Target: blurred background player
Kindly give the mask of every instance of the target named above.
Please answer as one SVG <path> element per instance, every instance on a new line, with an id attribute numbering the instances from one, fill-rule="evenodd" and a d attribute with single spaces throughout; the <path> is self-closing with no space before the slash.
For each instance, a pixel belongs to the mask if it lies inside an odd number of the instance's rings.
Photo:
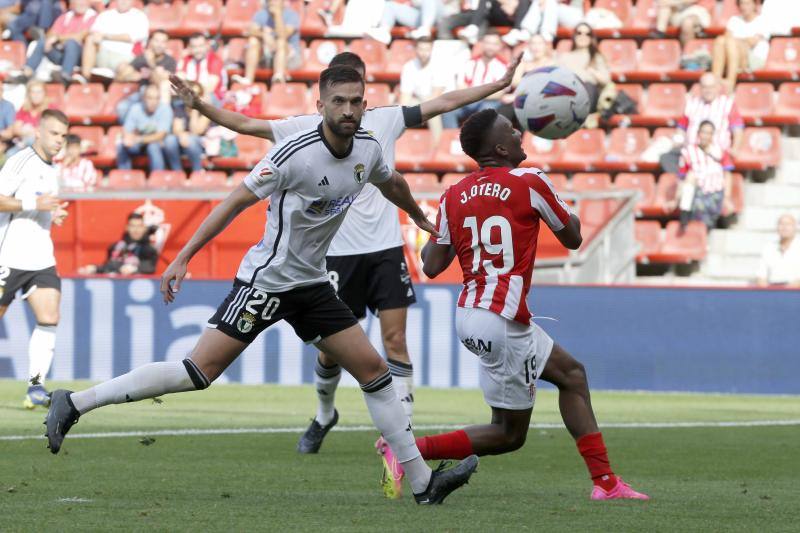
<path id="1" fill-rule="evenodd" d="M 20 289 L 32 310 L 37 322 L 29 340 L 29 385 L 24 405 L 28 409 L 49 404 L 49 395 L 43 386 L 53 358 L 59 314 L 61 281 L 56 270 L 53 244 L 50 233 L 51 223 L 61 224 L 67 214 L 67 204 L 60 202 L 57 196 L 59 189 L 57 174 L 53 159 L 62 149 L 67 133 L 68 119 L 60 110 L 45 110 L 42 114 L 33 144 L 11 156 L 0 171 L 0 279 L 0 318 L 4 314 Z"/>
<path id="2" fill-rule="evenodd" d="M 367 185 L 355 201 L 332 243 L 326 258 L 330 278 L 340 297 L 360 320 L 365 317 L 367 308 L 379 317 L 383 344 L 396 389 L 408 417 L 413 413 L 413 369 L 406 344 L 406 325 L 407 309 L 416 299 L 404 257 L 403 242 L 397 208 L 383 198 L 375 187 Z M 379 140 L 386 163 L 393 169 L 395 161 L 395 143 L 407 127 L 417 126 L 439 115 L 483 99 L 509 86 L 519 61 L 518 57 L 508 68 L 504 76 L 491 83 L 446 93 L 415 106 L 389 106 L 369 109 L 365 112 L 362 126 Z M 292 134 L 314 126 L 320 122 L 319 114 L 299 116 L 277 121 L 260 120 L 216 107 L 196 97 L 185 83 L 173 76 L 173 86 L 187 106 L 198 110 L 216 123 L 243 134 L 252 135 L 278 142 Z M 338 422 L 338 413 L 334 406 L 335 394 L 342 372 L 335 361 L 321 352 L 315 368 L 315 383 L 318 399 L 317 414 L 298 444 L 298 451 L 302 453 L 318 453 L 326 433 Z M 363 76 L 366 67 L 358 55 L 346 52 L 333 57 L 330 66 L 350 66 Z"/>
<path id="3" fill-rule="evenodd" d="M 465 483 L 477 467 L 477 457 L 471 456 L 449 470 L 432 472 L 419 455 L 410 426 L 393 388 L 388 367 L 371 345 L 350 309 L 336 296 L 325 269 L 325 254 L 352 201 L 368 182 L 374 183 L 384 196 L 407 213 L 422 230 L 433 231 L 433 227 L 411 195 L 408 184 L 385 164 L 379 142 L 359 126 L 365 106 L 363 78 L 353 68 L 332 66 L 321 73 L 317 109 L 322 115 L 317 125 L 280 141 L 246 178 L 244 182 L 213 210 L 163 274 L 161 288 L 166 304 L 174 300 L 193 256 L 249 206 L 270 197 L 270 214 L 263 239 L 248 250 L 241 263 L 228 298 L 218 308 L 188 359 L 143 365 L 126 374 L 81 392 L 54 391 L 46 422 L 50 451 L 57 454 L 67 432 L 82 414 L 102 406 L 140 400 L 168 393 L 205 389 L 270 325 L 285 319 L 304 342 L 311 343 L 332 356 L 360 382 L 373 423 L 398 452 L 418 504 L 440 504 L 447 495 Z"/>
<path id="4" fill-rule="evenodd" d="M 456 331 L 463 345 L 479 357 L 479 381 L 485 400 L 492 409 L 491 423 L 449 433 L 418 438 L 418 446 L 425 459 L 455 459 L 472 455 L 496 455 L 513 451 L 525 444 L 535 399 L 537 381 L 540 377 L 558 387 L 560 411 L 564 422 L 585 461 L 594 484 L 590 499 L 649 499 L 646 495 L 634 491 L 611 471 L 605 446 L 594 416 L 584 367 L 551 339 L 546 332 L 533 322 L 527 303 L 536 253 L 540 219 L 544 221 L 563 245 L 572 250 L 578 249 L 582 242 L 579 219 L 558 196 L 546 174 L 536 168 L 517 168 L 527 157 L 522 146 L 521 133 L 514 129 L 510 121 L 490 109 L 471 115 L 461 130 L 460 139 L 464 152 L 477 162 L 481 168 L 449 188 L 441 197 L 437 226 L 439 237 L 433 237 L 422 251 L 424 273 L 432 278 L 442 273 L 457 255 L 464 275 L 464 286 L 458 300 L 456 315 Z M 384 440 L 380 438 L 376 444 L 385 461 L 385 493 L 390 497 L 395 494 L 395 485 L 402 473 Z"/>

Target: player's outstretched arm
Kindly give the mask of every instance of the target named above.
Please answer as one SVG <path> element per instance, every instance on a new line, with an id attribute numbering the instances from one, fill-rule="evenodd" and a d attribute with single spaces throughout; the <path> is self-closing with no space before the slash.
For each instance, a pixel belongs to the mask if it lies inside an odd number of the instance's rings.
<path id="1" fill-rule="evenodd" d="M 503 78 L 495 82 L 473 87 L 447 92 L 433 99 L 423 102 L 420 107 L 423 122 L 441 114 L 451 111 L 472 103 L 480 101 L 497 92 L 505 89 L 511 85 L 516 70 L 522 58 L 522 54 L 519 54 L 510 64 Z"/>
<path id="2" fill-rule="evenodd" d="M 397 171 L 393 171 L 390 179 L 381 183 L 374 184 L 380 191 L 386 199 L 407 213 L 418 227 L 423 230 L 434 235 L 438 235 L 434 225 L 427 218 L 412 196 L 408 185 L 404 178 Z"/>
<path id="3" fill-rule="evenodd" d="M 169 78 L 173 90 L 183 101 L 185 106 L 191 109 L 195 109 L 215 123 L 241 134 L 264 138 L 274 142 L 274 135 L 269 121 L 248 117 L 242 114 L 219 108 L 201 99 L 191 90 L 186 82 L 173 74 Z"/>
<path id="4" fill-rule="evenodd" d="M 0 195 L 0 212 L 10 212 L 31 211 L 35 210 L 56 212 L 62 206 L 62 202 L 57 197 L 47 194 L 36 196 L 32 196 L 28 198 L 18 199 L 12 196 L 8 196 Z"/>
<path id="5" fill-rule="evenodd" d="M 166 304 L 173 301 L 187 272 L 188 265 L 193 256 L 217 235 L 225 229 L 243 210 L 259 201 L 258 197 L 242 183 L 210 213 L 176 257 L 168 267 L 162 276 L 160 289 Z"/>
<path id="6" fill-rule="evenodd" d="M 581 226 L 578 216 L 574 214 L 570 214 L 569 220 L 563 229 L 554 232 L 554 234 L 564 247 L 573 250 L 577 249 L 582 245 Z"/>
<path id="7" fill-rule="evenodd" d="M 449 244 L 441 244 L 429 240 L 423 248 L 421 252 L 421 256 L 423 263 L 423 271 L 426 276 L 430 278 L 434 278 L 446 270 L 455 257 L 456 253 L 455 248 Z"/>

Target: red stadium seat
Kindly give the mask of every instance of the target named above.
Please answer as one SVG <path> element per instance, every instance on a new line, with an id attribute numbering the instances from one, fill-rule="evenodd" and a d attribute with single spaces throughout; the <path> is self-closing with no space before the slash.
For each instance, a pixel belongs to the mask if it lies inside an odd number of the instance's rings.
<path id="1" fill-rule="evenodd" d="M 310 0 L 301 13 L 301 35 L 311 37 L 321 37 L 327 32 L 327 27 L 322 19 L 318 14 L 318 11 L 328 7 L 330 0 Z M 344 10 L 343 8 L 345 3 L 340 4 L 342 6 L 334 16 L 334 22 L 339 25 L 342 21 Z"/>
<path id="2" fill-rule="evenodd" d="M 619 189 L 632 189 L 641 192 L 636 205 L 637 215 L 650 215 L 655 207 L 656 195 L 656 186 L 653 174 L 647 173 L 619 173 L 614 182 L 614 186 Z"/>
<path id="3" fill-rule="evenodd" d="M 605 149 L 604 140 L 604 131 L 597 129 L 592 129 L 588 130 L 584 129 L 576 132 L 565 140 L 565 148 L 559 159 L 559 167 L 565 167 L 571 169 L 590 170 L 592 166 L 603 161 Z"/>
<path id="4" fill-rule="evenodd" d="M 733 204 L 733 210 L 729 211 L 723 204 L 722 215 L 725 216 L 729 216 L 735 214 L 741 213 L 744 207 L 744 179 L 742 175 L 738 173 L 733 173 L 732 176 L 731 200 Z"/>
<path id="5" fill-rule="evenodd" d="M 116 107 L 119 102 L 129 97 L 140 89 L 138 83 L 130 83 L 112 82 L 109 87 L 106 97 L 105 103 L 101 117 L 96 117 L 95 122 L 107 124 L 112 124 L 117 122 L 117 116 Z"/>
<path id="6" fill-rule="evenodd" d="M 564 150 L 564 140 L 550 140 L 534 136 L 527 132 L 523 133 L 523 148 L 528 157 L 522 164 L 524 166 L 530 166 L 548 170 L 553 163 L 559 161 Z"/>
<path id="7" fill-rule="evenodd" d="M 184 171 L 168 170 L 157 170 L 152 172 L 151 172 L 147 180 L 147 187 L 150 189 L 178 189 L 186 187 L 187 185 L 186 173 Z"/>
<path id="8" fill-rule="evenodd" d="M 337 39 L 319 39 L 311 41 L 305 53 L 304 64 L 302 68 L 292 74 L 296 77 L 299 76 L 307 79 L 310 81 L 317 81 L 319 75 L 329 64 L 333 57 L 344 50 L 344 41 Z"/>
<path id="9" fill-rule="evenodd" d="M 0 79 L 6 76 L 9 71 L 17 69 L 21 69 L 24 65 L 26 60 L 26 47 L 22 42 L 16 41 L 2 41 L 0 44 L 0 68 Z"/>
<path id="10" fill-rule="evenodd" d="M 108 176 L 108 180 L 105 187 L 109 189 L 140 190 L 144 189 L 146 186 L 146 181 L 145 172 L 142 170 L 127 170 L 113 169 Z"/>
<path id="11" fill-rule="evenodd" d="M 717 24 L 724 27 L 727 23 L 730 18 L 735 15 L 739 15 L 739 12 L 736 0 L 723 0 L 719 18 Z"/>
<path id="12" fill-rule="evenodd" d="M 212 34 L 218 33 L 223 16 L 223 8 L 221 0 L 189 0 L 185 10 L 185 14 L 181 23 L 172 33 L 182 36 L 188 36 L 196 32 Z"/>
<path id="13" fill-rule="evenodd" d="M 180 61 L 184 54 L 184 42 L 180 39 L 170 39 L 167 44 L 167 53 L 173 57 L 176 61 Z"/>
<path id="14" fill-rule="evenodd" d="M 679 236 L 680 222 L 674 220 L 667 223 L 664 240 L 660 252 L 651 257 L 652 262 L 683 263 L 703 260 L 707 254 L 707 229 L 704 223 L 697 221 L 690 221 L 683 234 Z"/>
<path id="15" fill-rule="evenodd" d="M 170 34 L 174 33 L 181 25 L 185 8 L 184 2 L 180 1 L 152 4 L 148 4 L 145 9 L 146 14 L 149 22 L 149 29 L 151 33 L 157 30 L 162 30 Z"/>
<path id="16" fill-rule="evenodd" d="M 603 173 L 577 173 L 572 176 L 571 185 L 572 190 L 576 192 L 589 191 L 606 190 L 611 188 L 611 178 L 609 174 Z"/>
<path id="17" fill-rule="evenodd" d="M 225 6 L 225 15 L 221 27 L 221 33 L 225 36 L 242 36 L 250 26 L 254 15 L 259 9 L 261 5 L 260 0 L 227 0 Z M 296 28 L 295 31 L 300 31 L 300 28 Z"/>
<path id="18" fill-rule="evenodd" d="M 367 83 L 365 90 L 365 98 L 368 108 L 387 106 L 391 104 L 391 91 L 388 84 L 380 83 Z"/>
<path id="19" fill-rule="evenodd" d="M 396 165 L 399 171 L 419 171 L 430 161 L 433 151 L 433 143 L 430 131 L 427 129 L 409 129 L 397 141 L 395 146 L 396 154 Z"/>
<path id="20" fill-rule="evenodd" d="M 646 40 L 642 43 L 641 52 L 641 56 L 637 70 L 648 73 L 657 73 L 662 74 L 673 71 L 678 70 L 680 66 L 681 50 L 678 41 L 669 39 L 658 39 L 656 40 Z"/>
<path id="21" fill-rule="evenodd" d="M 762 122 L 762 119 L 773 114 L 774 102 L 774 90 L 771 84 L 767 83 L 742 83 L 737 85 L 735 93 L 735 102 L 738 109 L 741 114 L 748 123 L 754 123 L 759 126 Z"/>
<path id="22" fill-rule="evenodd" d="M 190 174 L 187 184 L 188 187 L 196 190 L 211 191 L 231 188 L 231 185 L 228 180 L 226 173 L 221 171 L 213 171 L 201 170 L 199 171 L 195 171 Z"/>
<path id="23" fill-rule="evenodd" d="M 249 173 L 249 171 L 236 171 L 231 175 L 230 184 L 233 187 L 235 187 L 242 183 L 243 181 Z"/>
<path id="24" fill-rule="evenodd" d="M 69 133 L 79 136 L 81 139 L 82 153 L 86 155 L 93 156 L 98 156 L 105 142 L 105 134 L 101 126 L 73 126 L 69 128 Z M 95 157 L 91 157 L 94 163 Z"/>
<path id="25" fill-rule="evenodd" d="M 372 39 L 358 39 L 350 42 L 349 47 L 349 51 L 358 55 L 365 62 L 366 70 L 366 81 L 374 81 L 381 74 L 385 71 L 387 60 L 387 50 L 386 46 L 379 42 Z"/>
<path id="26" fill-rule="evenodd" d="M 675 174 L 669 173 L 664 173 L 659 178 L 656 187 L 656 193 L 655 206 L 663 214 L 668 215 L 674 212 L 673 210 L 667 208 L 667 204 L 675 199 L 679 180 Z"/>
<path id="27" fill-rule="evenodd" d="M 404 64 L 415 57 L 415 46 L 414 41 L 406 40 L 395 40 L 390 45 L 385 71 L 387 75 L 394 77 L 398 80 Z"/>
<path id="28" fill-rule="evenodd" d="M 238 151 L 237 157 L 219 157 L 213 158 L 213 162 L 214 166 L 222 168 L 248 168 L 252 167 L 264 157 L 268 151 L 271 145 L 270 141 L 262 138 L 254 137 L 247 135 L 238 135 L 235 140 Z"/>
<path id="29" fill-rule="evenodd" d="M 775 110 L 775 115 L 777 115 L 777 121 L 785 123 L 800 124 L 800 83 L 794 82 L 787 82 L 780 85 Z"/>
<path id="30" fill-rule="evenodd" d="M 626 95 L 636 102 L 640 115 L 645 107 L 645 98 L 644 89 L 641 84 L 616 84 L 616 89 L 621 92 L 625 92 Z"/>
<path id="31" fill-rule="evenodd" d="M 442 178 L 441 186 L 443 190 L 448 188 L 453 185 L 457 183 L 467 175 L 463 173 L 446 173 Z"/>
<path id="32" fill-rule="evenodd" d="M 682 116 L 686 102 L 686 88 L 683 84 L 673 83 L 654 83 L 649 86 L 648 93 L 647 106 L 640 110 L 646 117 L 656 117 L 666 119 L 678 119 Z"/>
<path id="33" fill-rule="evenodd" d="M 445 189 L 439 181 L 437 175 L 432 173 L 408 173 L 403 176 L 408 183 L 412 193 L 420 194 L 429 197 L 433 195 L 437 199 Z"/>
<path id="34" fill-rule="evenodd" d="M 627 168 L 639 161 L 642 153 L 650 143 L 650 136 L 647 128 L 617 128 L 612 130 L 609 139 L 609 147 L 606 153 L 605 160 L 607 164 L 621 168 Z"/>
<path id="35" fill-rule="evenodd" d="M 714 39 L 692 39 L 686 43 L 683 53 L 685 56 L 689 56 L 693 55 L 701 50 L 706 52 L 710 57 L 713 56 Z"/>
<path id="36" fill-rule="evenodd" d="M 633 11 L 632 0 L 596 0 L 593 7 L 605 9 L 614 13 L 622 23 L 624 28 L 632 25 L 633 21 Z"/>
<path id="37" fill-rule="evenodd" d="M 737 167 L 743 169 L 762 170 L 779 165 L 781 158 L 781 147 L 780 143 L 781 139 L 780 129 L 773 127 L 765 127 L 763 128 L 746 128 L 744 134 L 744 138 L 735 162 Z"/>
<path id="38" fill-rule="evenodd" d="M 570 184 L 568 179 L 566 175 L 561 173 L 548 173 L 547 175 L 556 191 L 559 192 L 565 192 L 570 190 Z"/>
<path id="39" fill-rule="evenodd" d="M 640 247 L 636 258 L 638 263 L 649 263 L 649 257 L 657 253 L 661 250 L 662 242 L 662 230 L 658 221 L 643 221 L 637 220 L 634 227 L 635 231 L 635 238 Z"/>
<path id="40" fill-rule="evenodd" d="M 468 156 L 462 150 L 459 138 L 459 129 L 444 129 L 434 155 L 434 165 L 437 169 L 447 171 L 465 172 L 477 169 L 477 164 Z"/>
<path id="41" fill-rule="evenodd" d="M 90 83 L 88 84 L 71 84 L 65 96 L 64 111 L 72 123 L 81 123 L 87 125 L 93 123 L 93 119 L 102 115 L 103 110 L 105 103 L 105 92 L 102 84 L 98 83 Z"/>
<path id="42" fill-rule="evenodd" d="M 771 40 L 768 58 L 764 69 L 770 71 L 784 71 L 796 74 L 800 64 L 800 38 L 786 38 L 776 37 Z"/>
<path id="43" fill-rule="evenodd" d="M 607 39 L 600 42 L 599 49 L 606 60 L 612 73 L 617 74 L 628 73 L 637 70 L 637 50 L 636 41 L 629 39 Z"/>
<path id="44" fill-rule="evenodd" d="M 305 114 L 307 105 L 307 88 L 304 83 L 292 82 L 291 83 L 275 84 L 267 99 L 267 103 L 264 109 L 265 115 L 269 118 L 281 118 L 294 115 Z"/>
<path id="45" fill-rule="evenodd" d="M 633 28 L 650 30 L 654 27 L 657 14 L 656 0 L 638 0 L 636 4 L 636 11 L 632 22 Z"/>
<path id="46" fill-rule="evenodd" d="M 233 64 L 244 65 L 245 59 L 245 53 L 247 45 L 247 38 L 230 38 L 222 51 L 222 58 L 226 65 Z"/>

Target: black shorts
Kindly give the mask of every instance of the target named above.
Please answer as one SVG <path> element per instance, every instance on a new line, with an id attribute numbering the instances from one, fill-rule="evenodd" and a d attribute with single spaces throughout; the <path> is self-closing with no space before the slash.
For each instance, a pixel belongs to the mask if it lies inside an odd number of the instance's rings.
<path id="1" fill-rule="evenodd" d="M 294 329 L 297 335 L 306 343 L 313 343 L 359 323 L 346 305 L 338 298 L 332 286 L 328 283 L 322 283 L 281 292 L 270 293 L 235 278 L 232 290 L 208 322 L 209 326 L 214 327 L 229 336 L 246 343 L 252 343 L 260 333 L 273 324 L 281 320 L 286 320 Z"/>
<path id="2" fill-rule="evenodd" d="M 350 308 L 357 318 L 361 319 L 366 316 L 366 308 L 376 315 L 382 310 L 401 308 L 406 308 L 416 302 L 415 292 L 405 260 L 403 246 L 372 253 L 346 256 L 326 256 L 327 268 L 331 282 L 340 297 Z"/>
<path id="3" fill-rule="evenodd" d="M 13 301 L 18 290 L 22 290 L 24 298 L 37 288 L 53 288 L 60 291 L 61 287 L 61 281 L 56 270 L 55 266 L 40 270 L 29 271 L 16 269 L 0 266 L 0 306 L 7 306 Z"/>

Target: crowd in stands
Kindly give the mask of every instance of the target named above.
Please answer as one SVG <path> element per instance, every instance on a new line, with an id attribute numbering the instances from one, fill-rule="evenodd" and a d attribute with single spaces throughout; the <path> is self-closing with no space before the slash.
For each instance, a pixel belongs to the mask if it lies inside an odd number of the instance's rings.
<path id="1" fill-rule="evenodd" d="M 773 166 L 779 133 L 744 126 L 787 125 L 800 110 L 800 37 L 792 37 L 792 26 L 800 26 L 800 2 L 793 0 L 301 0 L 189 0 L 183 1 L 99 0 L 0 0 L 0 139 L 0 165 L 9 154 L 30 144 L 42 110 L 62 105 L 76 126 L 72 132 L 87 135 L 92 127 L 103 130 L 97 137 L 70 140 L 61 165 L 66 187 L 88 190 L 104 185 L 102 170 L 131 168 L 196 172 L 218 168 L 244 170 L 265 148 L 214 124 L 170 93 L 169 75 L 186 79 L 199 96 L 228 109 L 266 118 L 314 111 L 316 76 L 335 54 L 349 48 L 367 61 L 368 100 L 374 104 L 415 104 L 451 90 L 494 81 L 502 76 L 512 55 L 524 55 L 514 87 L 525 73 L 555 64 L 577 72 L 590 92 L 593 112 L 585 127 L 598 129 L 601 152 L 587 163 L 570 152 L 578 143 L 528 138 L 529 163 L 554 171 L 664 172 L 684 180 L 661 206 L 675 218 L 681 205 L 689 206 L 690 216 L 713 228 L 720 216 L 736 210 L 734 173 Z M 513 120 L 513 88 L 429 122 L 429 134 L 414 133 L 427 144 L 426 158 L 406 164 L 407 171 L 461 172 L 468 167 L 435 158 L 453 148 L 451 131 L 473 112 L 490 106 Z M 767 110 L 749 108 L 749 116 L 738 109 L 757 89 Z M 623 146 L 618 156 L 611 145 L 620 138 Z M 784 113 L 776 113 L 776 97 Z M 398 146 L 398 165 L 404 160 Z"/>

